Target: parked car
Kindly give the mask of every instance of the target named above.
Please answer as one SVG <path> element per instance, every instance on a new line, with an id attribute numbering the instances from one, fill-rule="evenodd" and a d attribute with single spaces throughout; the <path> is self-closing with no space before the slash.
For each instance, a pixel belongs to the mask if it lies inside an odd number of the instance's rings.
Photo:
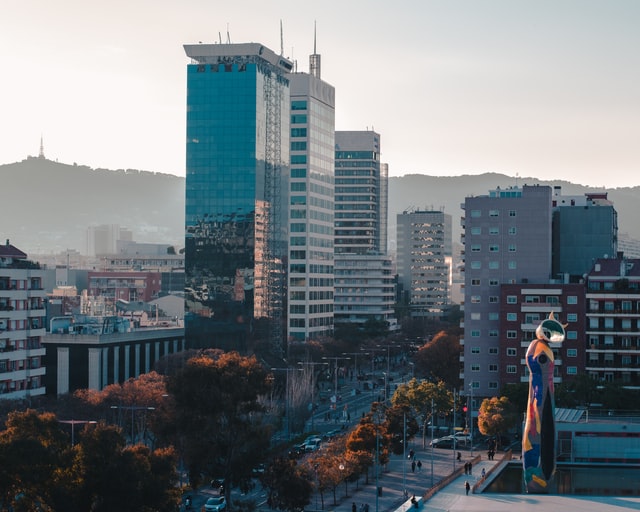
<path id="1" fill-rule="evenodd" d="M 435 448 L 454 448 L 458 444 L 459 444 L 456 440 L 454 436 L 446 436 L 439 438 L 435 439 L 429 444 Z"/>
<path id="2" fill-rule="evenodd" d="M 226 501 L 223 495 L 219 497 L 212 497 L 207 500 L 204 505 L 202 509 L 203 512 L 221 512 L 226 509 Z"/>
<path id="3" fill-rule="evenodd" d="M 468 443 L 472 442 L 471 435 L 468 434 L 463 432 L 457 432 L 453 435 L 459 443 L 469 444 Z"/>
<path id="4" fill-rule="evenodd" d="M 315 451 L 319 448 L 322 441 L 321 438 L 315 438 L 309 440 L 304 443 L 303 444 L 305 452 L 310 452 Z"/>

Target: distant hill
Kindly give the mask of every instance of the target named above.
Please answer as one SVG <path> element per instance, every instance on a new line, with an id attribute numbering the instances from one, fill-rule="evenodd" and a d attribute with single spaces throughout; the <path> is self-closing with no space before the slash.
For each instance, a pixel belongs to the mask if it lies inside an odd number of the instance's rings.
<path id="1" fill-rule="evenodd" d="M 44 159 L 29 158 L 20 162 L 0 166 L 0 242 L 7 238 L 16 246 L 28 253 L 58 252 L 67 249 L 75 249 L 85 254 L 86 229 L 91 225 L 116 224 L 132 230 L 136 241 L 183 246 L 185 179 L 177 176 L 129 169 L 125 170 L 92 169 L 86 166 L 63 164 Z M 454 243 L 460 241 L 460 206 L 468 195 L 486 195 L 492 189 L 524 184 L 561 186 L 563 194 L 580 195 L 597 189 L 562 181 L 548 182 L 526 177 L 516 178 L 494 173 L 451 177 L 439 177 L 423 175 L 410 175 L 389 178 L 389 228 L 390 248 L 395 248 L 396 214 L 411 208 L 443 210 L 453 216 Z M 640 226 L 635 221 L 640 200 L 640 187 L 610 189 L 606 190 L 617 209 L 620 233 L 626 233 L 640 240 Z"/>

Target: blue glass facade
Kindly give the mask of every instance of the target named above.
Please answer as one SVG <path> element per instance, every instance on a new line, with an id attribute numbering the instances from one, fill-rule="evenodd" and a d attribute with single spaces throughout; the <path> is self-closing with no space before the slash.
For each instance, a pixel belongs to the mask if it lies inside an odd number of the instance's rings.
<path id="1" fill-rule="evenodd" d="M 244 351 L 254 339 L 269 338 L 271 342 L 280 343 L 280 328 L 284 289 L 283 282 L 283 258 L 286 247 L 286 206 L 287 197 L 289 109 L 288 81 L 285 75 L 291 64 L 259 44 L 237 45 L 186 45 L 185 49 L 192 62 L 187 68 L 187 139 L 186 143 L 185 322 L 187 344 L 191 347 L 214 347 Z"/>

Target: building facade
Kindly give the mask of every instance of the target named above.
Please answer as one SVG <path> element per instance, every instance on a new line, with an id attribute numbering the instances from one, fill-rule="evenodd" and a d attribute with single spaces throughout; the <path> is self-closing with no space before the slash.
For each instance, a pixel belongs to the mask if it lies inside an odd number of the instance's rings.
<path id="1" fill-rule="evenodd" d="M 598 258 L 615 257 L 618 251 L 617 242 L 618 236 L 617 213 L 612 203 L 607 198 L 607 192 L 595 193 L 589 193 L 582 196 L 562 196 L 560 187 L 554 187 L 553 208 L 553 277 L 562 278 L 562 274 L 568 274 L 576 282 L 583 279 L 585 274 L 589 272 Z"/>
<path id="2" fill-rule="evenodd" d="M 635 388 L 640 387 L 640 259 L 602 258 L 597 260 L 587 277 L 586 306 L 586 373 L 597 381 L 612 383 Z"/>
<path id="3" fill-rule="evenodd" d="M 465 389 L 472 387 L 474 396 L 478 398 L 495 395 L 495 389 L 489 385 L 497 378 L 492 373 L 472 371 L 472 367 L 488 368 L 500 365 L 500 285 L 508 284 L 549 283 L 551 270 L 552 214 L 552 192 L 549 186 L 526 186 L 491 190 L 488 195 L 466 198 L 464 204 L 463 231 L 465 290 L 463 352 L 462 360 Z"/>
<path id="4" fill-rule="evenodd" d="M 188 346 L 244 350 L 253 337 L 267 335 L 274 351 L 281 350 L 285 331 L 282 327 L 286 268 L 289 147 L 289 114 L 290 110 L 289 75 L 293 63 L 258 43 L 240 44 L 200 44 L 183 46 L 191 62 L 187 67 L 185 285 L 185 328 Z"/>
<path id="5" fill-rule="evenodd" d="M 289 340 L 299 342 L 328 336 L 333 333 L 334 302 L 334 214 L 335 88 L 320 79 L 320 55 L 314 53 L 310 60 L 310 73 L 289 74 L 291 103 L 290 130 L 290 160 L 289 246 L 288 259 L 288 311 L 287 334 Z"/>
<path id="6" fill-rule="evenodd" d="M 89 297 L 100 297 L 109 303 L 115 304 L 117 300 L 130 301 L 139 301 L 148 302 L 158 297 L 162 286 L 160 272 L 94 272 L 90 271 L 88 274 L 88 286 L 87 293 Z"/>
<path id="7" fill-rule="evenodd" d="M 335 300 L 334 323 L 345 322 L 363 324 L 369 320 L 386 321 L 390 329 L 397 329 L 397 322 L 393 314 L 395 299 L 395 287 L 391 258 L 387 256 L 388 165 L 381 163 L 380 135 L 373 131 L 337 131 L 335 138 L 335 224 L 334 259 L 335 273 Z"/>
<path id="8" fill-rule="evenodd" d="M 429 211 L 413 210 L 397 214 L 397 261 L 398 283 L 400 289 L 401 302 L 408 305 L 412 317 L 441 317 L 451 303 L 452 255 L 452 217 L 442 211 Z"/>
<path id="9" fill-rule="evenodd" d="M 550 345 L 555 357 L 554 380 L 556 384 L 564 383 L 585 372 L 585 284 L 546 283 L 548 284 L 503 284 L 500 288 L 500 329 L 488 333 L 489 337 L 499 338 L 500 343 L 498 348 L 499 361 L 484 368 L 473 362 L 469 365 L 471 373 L 483 372 L 493 376 L 488 385 L 497 394 L 500 390 L 499 385 L 525 383 L 529 383 L 529 372 L 524 358 L 530 344 L 536 337 L 535 330 L 550 313 L 565 326 L 565 340 L 561 343 Z M 489 346 L 489 351 L 497 350 Z"/>
<path id="10" fill-rule="evenodd" d="M 21 399 L 45 394 L 45 368 L 41 361 L 46 353 L 41 340 L 45 334 L 45 323 L 46 319 L 45 302 L 46 293 L 43 287 L 44 270 L 40 269 L 39 265 L 28 260 L 26 254 L 10 244 L 8 239 L 5 245 L 0 246 L 0 399 Z"/>

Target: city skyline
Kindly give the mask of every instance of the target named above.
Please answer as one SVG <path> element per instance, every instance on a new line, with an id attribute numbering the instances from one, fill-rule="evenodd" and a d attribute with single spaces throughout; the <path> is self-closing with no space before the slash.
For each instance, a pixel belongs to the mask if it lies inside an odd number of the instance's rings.
<path id="1" fill-rule="evenodd" d="M 320 9 L 303 9 L 292 1 L 281 0 L 267 4 L 243 0 L 222 8 L 197 0 L 182 3 L 139 1 L 133 4 L 119 0 L 101 5 L 72 0 L 51 3 L 40 0 L 13 1 L 0 21 L 0 64 L 5 72 L 0 107 L 3 113 L 0 165 L 37 155 L 42 135 L 46 158 L 98 168 L 129 168 L 184 175 L 186 82 L 182 73 L 187 62 L 181 45 L 192 43 L 259 42 L 297 62 L 299 71 L 308 72 L 307 59 L 313 51 L 314 26 L 317 22 L 317 52 L 323 55 L 322 78 L 336 88 L 336 130 L 375 130 L 386 139 L 382 161 L 389 164 L 389 177 L 416 174 L 447 176 L 493 172 L 607 187 L 635 186 L 634 171 L 640 159 L 640 145 L 635 140 L 640 124 L 640 94 L 637 87 L 640 34 L 635 29 L 640 18 L 640 5 L 629 0 L 549 2 L 469 1 L 432 1 L 324 3 Z"/>

